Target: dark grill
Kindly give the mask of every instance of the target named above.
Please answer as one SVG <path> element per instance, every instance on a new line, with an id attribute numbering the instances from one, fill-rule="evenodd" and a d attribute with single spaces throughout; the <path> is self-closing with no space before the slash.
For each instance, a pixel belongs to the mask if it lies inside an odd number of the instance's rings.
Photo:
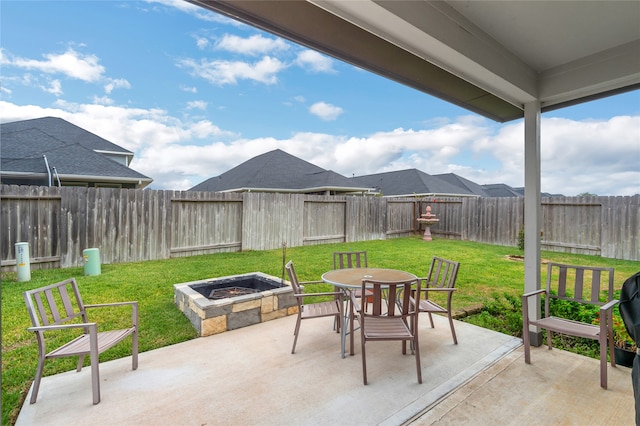
<path id="1" fill-rule="evenodd" d="M 208 298 L 214 300 L 218 300 L 226 298 L 230 298 L 243 295 L 252 294 L 260 291 L 261 290 L 251 288 L 241 287 L 229 287 L 225 288 L 214 289 L 209 293 Z"/>

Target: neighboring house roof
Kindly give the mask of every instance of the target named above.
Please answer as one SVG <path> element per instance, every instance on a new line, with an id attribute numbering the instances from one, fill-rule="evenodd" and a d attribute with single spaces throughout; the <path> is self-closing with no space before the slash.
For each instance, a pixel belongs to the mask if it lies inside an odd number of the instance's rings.
<path id="1" fill-rule="evenodd" d="M 433 176 L 446 181 L 461 188 L 468 190 L 475 195 L 483 197 L 487 197 L 489 196 L 482 186 L 458 175 L 453 173 L 448 173 L 446 174 L 437 174 Z"/>
<path id="2" fill-rule="evenodd" d="M 327 170 L 280 150 L 275 150 L 256 156 L 218 176 L 210 178 L 189 189 L 191 191 L 234 192 L 244 192 L 248 191 L 310 193 L 324 192 L 343 193 L 365 192 L 375 194 L 379 193 L 386 197 L 439 196 L 470 197 L 512 197 L 523 196 L 506 184 L 480 185 L 453 173 L 434 175 L 430 175 L 417 169 L 409 169 L 348 178 L 332 171 Z"/>
<path id="3" fill-rule="evenodd" d="M 376 188 L 377 192 L 381 192 L 385 196 L 422 196 L 426 195 L 455 196 L 472 196 L 476 195 L 469 189 L 456 185 L 452 184 L 447 181 L 423 172 L 417 169 L 408 169 L 405 170 L 381 173 L 350 178 L 362 185 Z"/>
<path id="4" fill-rule="evenodd" d="M 142 188 L 152 182 L 150 178 L 113 159 L 104 153 L 116 153 L 132 157 L 133 153 L 61 119 L 47 117 L 47 118 L 0 124 L 2 143 L 0 154 L 0 174 L 5 181 L 9 178 L 36 182 L 46 182 L 48 178 L 47 163 L 53 173 L 54 168 L 62 182 L 78 182 L 131 185 Z"/>
<path id="5" fill-rule="evenodd" d="M 115 153 L 129 157 L 129 163 L 134 154 L 130 151 L 67 121 L 63 119 L 55 117 L 45 117 L 41 118 L 20 121 L 2 124 L 2 133 L 18 131 L 30 129 L 38 129 L 49 135 L 67 143 L 76 143 L 94 151 L 102 153 Z"/>
<path id="6" fill-rule="evenodd" d="M 505 184 L 486 184 L 481 186 L 490 197 L 522 197 L 523 195 L 514 190 L 515 189 Z"/>
<path id="7" fill-rule="evenodd" d="M 524 187 L 514 187 L 513 190 L 514 191 L 520 195 L 518 196 L 524 197 L 524 193 L 525 189 Z M 542 192 L 541 191 L 540 196 L 543 197 L 563 196 L 565 196 L 562 194 L 553 194 L 546 192 Z"/>
<path id="8" fill-rule="evenodd" d="M 332 171 L 326 170 L 276 148 L 276 150 L 256 156 L 218 176 L 210 178 L 191 188 L 190 191 L 238 192 L 247 191 L 278 192 L 294 192 L 299 193 L 322 192 L 328 191 L 345 193 L 354 192 L 366 192 L 370 188 L 355 184 L 352 180 Z"/>

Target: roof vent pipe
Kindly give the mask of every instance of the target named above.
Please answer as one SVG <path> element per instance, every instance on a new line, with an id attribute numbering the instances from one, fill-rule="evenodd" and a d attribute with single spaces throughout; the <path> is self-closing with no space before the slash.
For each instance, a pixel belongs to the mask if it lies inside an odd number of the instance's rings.
<path id="1" fill-rule="evenodd" d="M 60 187 L 61 187 L 61 184 L 58 172 L 57 171 L 55 166 L 51 169 L 53 169 L 53 174 L 55 175 L 57 182 L 57 186 Z"/>
<path id="2" fill-rule="evenodd" d="M 51 170 L 50 170 L 46 155 L 43 155 L 44 160 L 46 167 L 48 175 L 48 186 L 51 187 L 52 185 L 52 179 Z"/>

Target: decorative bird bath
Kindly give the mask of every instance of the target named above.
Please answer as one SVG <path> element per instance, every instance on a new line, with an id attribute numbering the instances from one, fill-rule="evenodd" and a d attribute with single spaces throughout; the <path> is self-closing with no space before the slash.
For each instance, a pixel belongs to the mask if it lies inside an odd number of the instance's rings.
<path id="1" fill-rule="evenodd" d="M 420 218 L 417 218 L 417 221 L 425 225 L 425 229 L 423 237 L 423 240 L 428 241 L 432 241 L 432 238 L 430 230 L 430 226 L 439 222 L 439 220 L 436 215 L 431 213 L 431 207 L 427 205 L 426 209 L 426 213 L 422 214 Z"/>

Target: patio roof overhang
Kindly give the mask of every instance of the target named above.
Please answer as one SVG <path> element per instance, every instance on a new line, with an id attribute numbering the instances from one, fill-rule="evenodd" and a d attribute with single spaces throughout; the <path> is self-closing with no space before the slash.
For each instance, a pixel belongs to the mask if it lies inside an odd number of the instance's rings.
<path id="1" fill-rule="evenodd" d="M 391 0 L 383 1 L 297 0 L 241 1 L 187 0 L 193 3 L 228 16 L 460 106 L 497 121 L 503 122 L 524 117 L 524 104 L 538 100 L 542 112 L 622 92 L 640 88 L 640 1 L 455 1 Z"/>
<path id="2" fill-rule="evenodd" d="M 524 288 L 526 292 L 540 288 L 540 157 L 540 116 L 542 112 L 640 88 L 640 1 L 483 1 L 373 0 L 346 1 L 334 0 L 268 0 L 264 1 L 186 0 L 192 3 L 228 16 L 460 106 L 494 120 L 504 122 L 524 117 L 525 162 L 524 167 L 525 195 L 525 265 Z M 541 342 L 541 334 L 533 328 L 530 332 L 533 344 Z M 539 316 L 538 300 L 532 300 L 529 310 Z"/>

